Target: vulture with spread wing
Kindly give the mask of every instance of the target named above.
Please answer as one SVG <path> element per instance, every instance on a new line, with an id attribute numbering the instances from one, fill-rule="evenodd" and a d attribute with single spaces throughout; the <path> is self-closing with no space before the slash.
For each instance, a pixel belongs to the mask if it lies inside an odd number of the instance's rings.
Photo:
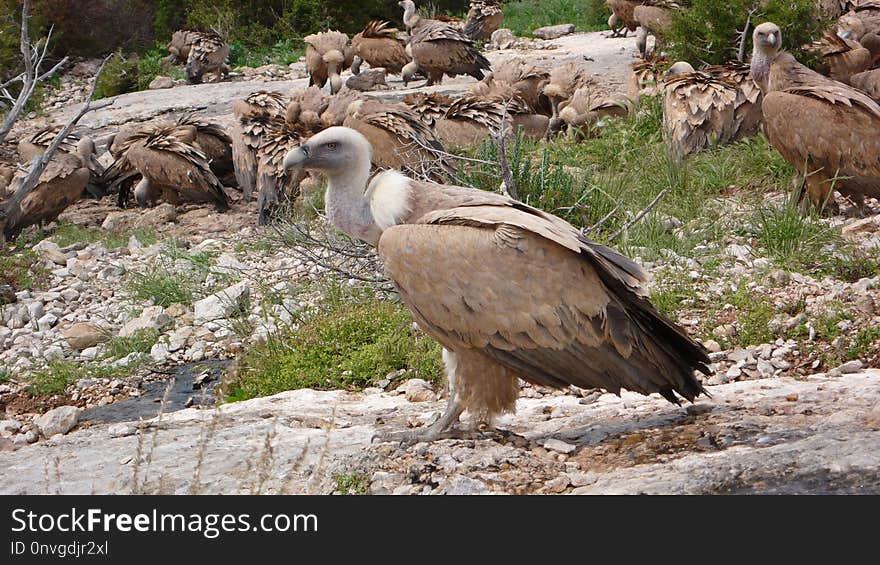
<path id="1" fill-rule="evenodd" d="M 733 129 L 730 140 L 735 141 L 747 137 L 755 135 L 759 132 L 763 120 L 762 107 L 762 94 L 760 88 L 751 77 L 749 65 L 738 61 L 731 61 L 723 65 L 713 65 L 706 68 L 705 72 L 716 78 L 731 84 L 737 90 L 734 105 Z"/>
<path id="2" fill-rule="evenodd" d="M 428 125 L 420 119 L 418 115 L 404 104 L 385 103 L 375 99 L 361 99 L 350 104 L 343 125 L 355 130 L 367 138 L 375 150 L 372 154 L 373 163 L 376 167 L 408 170 L 417 175 L 426 175 L 432 178 L 438 179 L 455 174 L 455 166 L 450 160 L 434 151 L 444 151 L 443 146 Z"/>
<path id="3" fill-rule="evenodd" d="M 792 55 L 780 50 L 782 40 L 780 28 L 775 23 L 767 22 L 756 27 L 753 33 L 754 48 L 751 64 L 751 75 L 764 93 L 763 108 L 765 131 L 770 142 L 791 165 L 796 168 L 804 179 L 807 194 L 812 204 L 820 208 L 829 205 L 833 209 L 832 191 L 836 190 L 861 206 L 866 196 L 880 197 L 880 114 L 880 105 L 863 92 L 828 78 L 798 63 Z"/>
<path id="4" fill-rule="evenodd" d="M 663 115 L 663 136 L 677 157 L 682 158 L 690 154 L 716 145 L 731 142 L 734 132 L 734 110 L 737 93 L 736 87 L 730 83 L 703 72 L 696 72 L 690 64 L 683 62 L 678 62 L 670 70 L 670 75 L 665 82 L 665 89 Z"/>
<path id="5" fill-rule="evenodd" d="M 329 79 L 331 95 L 337 93 L 342 87 L 341 73 L 352 65 L 354 53 L 349 44 L 349 39 L 346 34 L 335 30 L 331 30 L 307 36 L 303 40 L 307 44 L 306 53 L 306 65 L 310 77 L 309 86 L 314 85 L 322 89 Z"/>
<path id="6" fill-rule="evenodd" d="M 403 70 L 404 81 L 410 81 L 418 69 L 429 77 L 426 85 L 439 84 L 445 75 L 452 77 L 462 74 L 466 74 L 478 80 L 484 79 L 484 72 L 491 69 L 490 63 L 476 48 L 471 40 L 459 30 L 439 21 L 422 18 L 417 12 L 413 0 L 404 0 L 398 3 L 404 10 L 404 21 L 411 34 L 408 47 L 413 60 Z"/>
<path id="7" fill-rule="evenodd" d="M 281 93 L 270 91 L 258 91 L 250 94 L 243 100 L 233 101 L 232 108 L 234 117 L 232 129 L 232 155 L 236 180 L 243 193 L 244 200 L 249 202 L 255 189 L 258 163 L 257 152 L 269 128 L 269 123 L 284 112 L 286 103 Z"/>
<path id="8" fill-rule="evenodd" d="M 477 424 L 491 424 L 496 416 L 515 410 L 519 378 L 543 386 L 601 388 L 617 393 L 622 389 L 648 394 L 655 392 L 674 403 L 695 398 L 704 391 L 694 372 L 710 373 L 708 354 L 686 332 L 657 311 L 647 299 L 646 275 L 637 264 L 607 247 L 587 240 L 581 232 L 560 218 L 504 196 L 479 190 L 415 181 L 396 171 L 387 171 L 371 178 L 370 141 L 348 128 L 332 127 L 314 136 L 284 159 L 284 167 L 319 171 L 329 179 L 325 199 L 328 218 L 344 233 L 376 245 L 386 271 L 421 329 L 442 344 L 450 392 L 446 413 L 429 428 L 395 436 L 408 441 L 431 441 L 451 432 L 465 409 Z"/>
<path id="9" fill-rule="evenodd" d="M 470 7 L 467 18 L 462 30 L 465 35 L 472 40 L 477 41 L 486 41 L 490 39 L 493 32 L 499 28 L 503 20 L 503 12 L 500 0 L 479 0 L 470 2 Z"/>
<path id="10" fill-rule="evenodd" d="M 381 67 L 391 74 L 401 74 L 404 67 L 411 61 L 405 50 L 406 46 L 405 40 L 399 37 L 399 31 L 395 28 L 389 26 L 389 22 L 375 20 L 368 23 L 363 31 L 355 35 L 352 40 L 351 45 L 354 56 L 352 67 L 352 73 L 359 74 L 362 60 L 366 62 L 373 68 Z"/>
<path id="11" fill-rule="evenodd" d="M 60 151 L 55 153 L 40 176 L 34 189 L 23 198 L 17 208 L 13 207 L 4 219 L 0 213 L 3 234 L 6 240 L 13 240 L 26 228 L 33 225 L 43 225 L 54 220 L 66 209 L 81 198 L 91 178 L 90 162 L 94 154 L 95 145 L 90 138 L 84 137 L 78 140 L 76 150 L 71 153 Z M 27 171 L 21 170 L 16 172 L 10 183 L 9 187 L 13 193 L 23 182 L 29 171 L 29 166 Z M 0 203 L 0 211 L 7 205 L 8 200 Z"/>

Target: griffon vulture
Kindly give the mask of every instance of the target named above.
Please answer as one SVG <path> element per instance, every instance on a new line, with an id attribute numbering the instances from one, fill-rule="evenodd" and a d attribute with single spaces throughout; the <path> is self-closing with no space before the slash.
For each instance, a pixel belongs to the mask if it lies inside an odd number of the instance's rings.
<path id="1" fill-rule="evenodd" d="M 647 57 L 647 41 L 648 35 L 653 35 L 655 39 L 654 51 L 659 53 L 663 40 L 663 36 L 672 23 L 672 12 L 680 8 L 678 3 L 665 0 L 649 0 L 634 8 L 634 19 L 640 24 L 637 39 L 637 46 L 642 58 Z"/>
<path id="2" fill-rule="evenodd" d="M 858 42 L 854 40 L 843 38 L 836 34 L 829 31 L 822 38 L 813 43 L 812 49 L 820 54 L 822 58 L 822 66 L 817 70 L 840 82 L 849 83 L 851 76 L 869 69 L 873 63 L 873 54 Z"/>
<path id="3" fill-rule="evenodd" d="M 850 80 L 850 85 L 863 91 L 880 104 L 880 69 L 875 69 L 853 75 Z"/>
<path id="4" fill-rule="evenodd" d="M 592 134 L 596 127 L 602 127 L 604 118 L 627 116 L 632 110 L 632 104 L 626 96 L 606 93 L 591 86 L 578 88 L 568 102 L 560 111 L 559 117 L 564 127 L 570 134 L 580 136 Z"/>
<path id="5" fill-rule="evenodd" d="M 713 65 L 706 68 L 705 72 L 721 80 L 729 83 L 737 89 L 736 98 L 734 105 L 734 120 L 731 141 L 737 140 L 757 134 L 760 129 L 763 120 L 762 107 L 762 94 L 760 88 L 750 76 L 750 68 L 747 64 L 737 61 L 731 61 L 724 65 Z"/>
<path id="6" fill-rule="evenodd" d="M 404 8 L 404 21 L 412 34 L 408 47 L 413 60 L 403 69 L 403 78 L 405 82 L 411 80 L 417 69 L 429 76 L 426 85 L 439 84 L 445 75 L 452 77 L 462 74 L 466 74 L 478 80 L 484 79 L 483 71 L 491 68 L 490 62 L 476 49 L 471 40 L 460 31 L 436 20 L 423 19 L 419 15 L 412 0 L 404 0 L 398 4 Z"/>
<path id="7" fill-rule="evenodd" d="M 443 146 L 437 139 L 430 127 L 420 120 L 418 115 L 403 104 L 386 103 L 371 99 L 361 99 L 350 104 L 343 125 L 356 130 L 369 140 L 375 150 L 372 154 L 374 165 L 380 168 L 402 169 L 437 179 L 455 174 L 455 168 L 452 162 L 434 151 L 443 151 Z"/>
<path id="8" fill-rule="evenodd" d="M 281 165 L 286 154 L 301 143 L 307 136 L 306 131 L 300 122 L 301 109 L 300 100 L 291 100 L 283 116 L 275 116 L 267 123 L 267 129 L 258 152 L 257 187 L 258 193 L 259 225 L 267 225 L 276 215 L 282 201 L 292 202 L 297 196 L 299 185 L 303 177 L 302 171 L 285 171 Z"/>
<path id="9" fill-rule="evenodd" d="M 819 74 L 798 63 L 792 55 L 780 50 L 782 40 L 780 28 L 771 21 L 756 27 L 753 33 L 754 48 L 751 64 L 751 75 L 764 93 L 763 108 L 765 131 L 770 142 L 804 179 L 807 194 L 812 204 L 820 208 L 828 204 L 834 209 L 836 203 L 830 199 L 833 189 L 861 205 L 866 196 L 880 197 L 880 109 L 880 105 L 863 92 Z"/>
<path id="10" fill-rule="evenodd" d="M 200 35 L 199 31 L 188 29 L 175 31 L 170 42 L 168 43 L 167 48 L 169 55 L 164 61 L 169 64 L 185 64 L 188 59 L 190 50 L 193 43 Z"/>
<path id="11" fill-rule="evenodd" d="M 615 24 L 619 24 L 624 30 L 623 32 L 624 38 L 629 31 L 636 31 L 639 25 L 634 16 L 634 9 L 643 3 L 643 0 L 606 0 L 605 4 L 611 9 L 614 23 L 609 19 L 609 25 L 613 30 Z"/>
<path id="12" fill-rule="evenodd" d="M 227 61 L 230 54 L 230 47 L 219 35 L 213 32 L 200 32 L 191 45 L 187 58 L 186 67 L 187 81 L 191 84 L 201 83 L 204 75 L 210 73 L 215 76 L 215 82 L 219 81 L 226 77 L 230 71 Z"/>
<path id="13" fill-rule="evenodd" d="M 98 159 L 92 139 L 86 137 L 82 138 L 74 133 L 69 133 L 62 141 L 58 149 L 65 153 L 77 155 L 86 160 L 90 173 L 90 179 L 83 193 L 83 197 L 99 199 L 106 195 L 104 179 L 105 169 Z M 20 140 L 18 144 L 19 157 L 22 163 L 29 163 L 36 157 L 43 154 L 63 127 L 59 125 L 53 125 L 41 129 L 31 135 Z M 87 148 L 90 143 L 91 149 Z"/>
<path id="14" fill-rule="evenodd" d="M 80 199 L 91 178 L 89 165 L 94 152 L 94 144 L 90 138 L 84 137 L 78 141 L 76 151 L 72 153 L 56 152 L 40 176 L 35 188 L 23 198 L 19 206 L 3 223 L 3 234 L 6 240 L 13 240 L 27 227 L 38 224 L 43 225 L 54 220 L 68 207 Z M 28 173 L 29 168 L 17 172 L 10 183 L 10 189 L 14 192 L 21 185 Z M 1 209 L 5 202 L 0 202 Z"/>
<path id="15" fill-rule="evenodd" d="M 314 85 L 322 89 L 329 79 L 331 95 L 337 93 L 342 87 L 341 73 L 352 65 L 354 54 L 349 45 L 349 39 L 346 34 L 335 30 L 331 30 L 307 36 L 303 40 L 307 44 L 306 53 L 306 63 L 310 78 L 309 86 Z"/>
<path id="16" fill-rule="evenodd" d="M 678 62 L 670 70 L 670 76 L 666 79 L 663 112 L 663 137 L 679 159 L 715 145 L 731 142 L 734 134 L 734 112 L 737 90 L 734 85 L 703 72 L 695 72 L 690 63 Z"/>
<path id="17" fill-rule="evenodd" d="M 549 82 L 543 87 L 543 93 L 550 101 L 552 110 L 549 125 L 550 133 L 558 132 L 561 128 L 563 123 L 559 116 L 560 111 L 564 108 L 577 90 L 583 87 L 598 88 L 588 71 L 573 62 L 570 62 L 553 68 L 550 73 Z"/>
<path id="18" fill-rule="evenodd" d="M 470 7 L 465 24 L 462 29 L 463 33 L 469 38 L 474 41 L 486 41 L 490 39 L 493 32 L 499 28 L 503 19 L 503 12 L 500 0 L 480 0 L 470 2 Z"/>
<path id="19" fill-rule="evenodd" d="M 429 428 L 393 436 L 409 441 L 432 441 L 451 432 L 465 409 L 477 424 L 491 424 L 495 416 L 515 410 L 519 378 L 543 386 L 601 388 L 617 393 L 623 388 L 645 394 L 656 393 L 677 404 L 678 395 L 690 401 L 705 391 L 693 372 L 710 373 L 708 353 L 679 327 L 657 311 L 646 298 L 646 273 L 635 263 L 607 247 L 587 240 L 581 232 L 560 218 L 504 196 L 479 190 L 415 181 L 394 170 L 371 177 L 371 145 L 365 137 L 347 128 L 332 127 L 320 133 L 286 156 L 283 167 L 319 171 L 328 178 L 325 200 L 328 219 L 341 231 L 377 246 L 387 274 L 420 327 L 442 345 L 450 392 L 446 413 Z"/>
<path id="20" fill-rule="evenodd" d="M 403 67 L 411 61 L 405 50 L 405 41 L 399 37 L 399 31 L 395 28 L 389 27 L 389 22 L 378 21 L 374 20 L 368 23 L 363 31 L 355 35 L 352 40 L 351 45 L 354 56 L 354 61 L 352 65 L 352 73 L 359 74 L 361 61 L 366 61 L 372 68 L 381 67 L 391 74 L 401 74 Z"/>
<path id="21" fill-rule="evenodd" d="M 486 75 L 482 81 L 470 87 L 470 91 L 483 95 L 496 95 L 509 96 L 511 91 L 519 98 L 525 102 L 531 112 L 545 115 L 549 117 L 552 113 L 550 101 L 543 93 L 544 88 L 550 81 L 550 74 L 548 70 L 541 68 L 522 58 L 510 58 L 504 60 L 497 65 L 494 70 Z"/>
<path id="22" fill-rule="evenodd" d="M 669 65 L 668 58 L 650 56 L 646 59 L 638 59 L 631 64 L 631 71 L 627 86 L 627 97 L 634 103 L 638 103 L 643 96 L 653 96 L 659 94 L 662 90 L 662 79 Z"/>
<path id="23" fill-rule="evenodd" d="M 331 98 L 329 103 L 321 115 L 321 122 L 324 128 L 335 126 L 341 126 L 348 114 L 347 111 L 350 104 L 361 98 L 361 92 L 351 89 L 344 89 Z"/>
<path id="24" fill-rule="evenodd" d="M 270 91 L 256 91 L 247 96 L 244 100 L 233 101 L 232 108 L 234 117 L 232 129 L 232 154 L 235 174 L 238 185 L 242 189 L 244 201 L 250 201 L 255 188 L 258 162 L 257 152 L 268 130 L 269 122 L 285 111 L 286 103 L 281 93 Z"/>
<path id="25" fill-rule="evenodd" d="M 198 130 L 192 126 L 157 126 L 142 130 L 124 142 L 122 148 L 122 156 L 112 165 L 121 171 L 120 179 L 124 179 L 134 174 L 140 175 L 140 180 L 134 188 L 134 196 L 139 205 L 144 206 L 160 198 L 175 205 L 181 202 L 214 203 L 218 211 L 226 211 L 229 207 L 228 198 L 220 182 L 211 170 L 206 155 L 194 146 Z M 126 198 L 120 193 L 120 202 Z"/>
<path id="26" fill-rule="evenodd" d="M 220 125 L 200 120 L 194 113 L 182 115 L 175 124 L 180 127 L 193 126 L 196 130 L 195 146 L 203 152 L 208 160 L 212 172 L 225 184 L 234 184 L 234 167 L 232 155 L 232 139 Z"/>
<path id="27" fill-rule="evenodd" d="M 503 123 L 507 128 L 507 135 L 515 135 L 517 130 L 514 114 L 528 114 L 528 109 L 522 101 L 506 100 L 500 97 L 486 96 L 468 93 L 460 95 L 454 99 L 441 94 L 431 94 L 420 93 L 406 97 L 404 101 L 427 123 L 432 127 L 436 136 L 446 146 L 463 147 L 477 144 L 488 138 L 494 132 L 500 131 Z"/>

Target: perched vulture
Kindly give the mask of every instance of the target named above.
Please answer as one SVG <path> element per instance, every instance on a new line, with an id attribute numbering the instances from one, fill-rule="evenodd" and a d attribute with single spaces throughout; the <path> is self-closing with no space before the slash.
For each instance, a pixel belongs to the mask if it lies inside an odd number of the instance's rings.
<path id="1" fill-rule="evenodd" d="M 837 24 L 837 33 L 844 38 L 860 41 L 863 36 L 869 33 L 880 34 L 880 1 L 875 5 L 867 6 L 850 11 L 839 18 Z"/>
<path id="2" fill-rule="evenodd" d="M 637 44 L 641 57 L 645 58 L 647 54 L 647 36 L 652 34 L 655 38 L 654 52 L 660 52 L 659 47 L 662 43 L 665 32 L 672 25 L 672 12 L 680 8 L 678 3 L 665 0 L 648 0 L 634 8 L 634 18 L 640 26 L 637 38 Z"/>
<path id="3" fill-rule="evenodd" d="M 851 76 L 869 69 L 873 62 L 873 57 L 870 51 L 855 40 L 843 38 L 828 30 L 821 39 L 814 42 L 811 48 L 822 56 L 822 66 L 817 70 L 840 82 L 848 83 Z"/>
<path id="4" fill-rule="evenodd" d="M 693 399 L 705 391 L 693 372 L 710 373 L 708 354 L 686 332 L 657 311 L 646 298 L 646 273 L 635 263 L 607 247 L 587 240 L 579 230 L 555 216 L 496 193 L 412 180 L 397 171 L 386 171 L 370 179 L 371 148 L 368 139 L 347 128 L 331 127 L 287 155 L 284 167 L 321 171 L 328 179 L 325 200 L 328 219 L 342 232 L 376 245 L 386 272 L 420 328 L 442 345 L 450 393 L 446 413 L 431 427 L 396 437 L 408 441 L 433 441 L 451 432 L 465 409 L 477 424 L 491 425 L 495 416 L 515 410 L 519 378 L 543 386 L 601 388 L 617 393 L 623 388 L 645 394 L 657 392 L 672 403 Z"/>
<path id="5" fill-rule="evenodd" d="M 192 45 L 199 36 L 201 32 L 189 29 L 175 31 L 170 42 L 168 43 L 167 48 L 169 52 L 169 56 L 164 61 L 169 64 L 185 64 L 188 60 L 190 50 Z"/>
<path id="6" fill-rule="evenodd" d="M 230 54 L 230 47 L 219 35 L 213 32 L 200 32 L 191 45 L 187 58 L 186 67 L 187 81 L 191 84 L 201 83 L 204 75 L 210 73 L 215 75 L 215 82 L 223 79 L 230 71 L 227 61 Z"/>
<path id="7" fill-rule="evenodd" d="M 634 103 L 638 103 L 643 96 L 653 96 L 659 94 L 662 90 L 662 79 L 669 65 L 669 61 L 665 58 L 650 56 L 646 59 L 641 59 L 634 61 L 631 65 L 631 71 L 627 86 L 627 97 Z"/>
<path id="8" fill-rule="evenodd" d="M 550 81 L 550 74 L 547 70 L 540 68 L 523 58 L 508 58 L 499 63 L 493 71 L 487 74 L 481 82 L 472 86 L 470 90 L 478 94 L 487 95 L 501 95 L 508 96 L 511 91 L 526 103 L 531 112 L 550 116 L 552 112 L 550 102 L 543 92 L 544 88 Z"/>
<path id="9" fill-rule="evenodd" d="M 444 75 L 452 77 L 462 74 L 466 74 L 478 80 L 484 79 L 484 70 L 490 70 L 490 63 L 475 47 L 472 40 L 459 31 L 440 21 L 420 18 L 412 0 L 404 0 L 398 4 L 404 8 L 404 21 L 412 34 L 408 47 L 413 60 L 403 69 L 403 78 L 405 82 L 411 80 L 416 70 L 420 70 L 428 76 L 427 85 L 440 84 Z"/>
<path id="10" fill-rule="evenodd" d="M 623 34 L 625 37 L 628 31 L 636 31 L 639 25 L 634 16 L 634 9 L 643 3 L 643 0 L 606 0 L 605 4 L 611 9 L 614 22 L 609 19 L 609 26 L 614 30 L 614 25 L 618 24 L 624 29 Z"/>
<path id="11" fill-rule="evenodd" d="M 730 141 L 734 141 L 755 135 L 759 132 L 763 120 L 762 107 L 762 94 L 760 88 L 750 76 L 750 68 L 747 64 L 737 61 L 731 61 L 724 65 L 714 65 L 706 68 L 705 72 L 716 78 L 729 83 L 737 89 L 736 98 L 734 105 L 734 115 L 733 128 Z"/>
<path id="12" fill-rule="evenodd" d="M 320 116 L 323 127 L 341 126 L 348 115 L 347 110 L 351 103 L 361 98 L 360 92 L 352 89 L 345 89 L 332 97 L 326 108 Z"/>
<path id="13" fill-rule="evenodd" d="M 134 188 L 134 196 L 139 205 L 144 206 L 160 198 L 175 205 L 181 202 L 214 203 L 218 211 L 226 211 L 229 207 L 228 198 L 220 182 L 211 170 L 205 154 L 194 146 L 198 130 L 193 126 L 167 126 L 162 125 L 142 130 L 125 141 L 122 147 L 122 156 L 114 164 L 121 172 L 118 178 L 123 179 L 138 174 L 141 179 Z M 120 192 L 120 201 L 124 202 L 125 198 Z"/>
<path id="14" fill-rule="evenodd" d="M 528 108 L 520 101 L 518 105 L 512 100 L 506 100 L 500 97 L 486 96 L 470 93 L 460 95 L 453 99 L 441 94 L 431 94 L 420 93 L 406 97 L 404 101 L 418 115 L 433 128 L 435 135 L 446 146 L 463 147 L 477 144 L 488 138 L 494 132 L 500 131 L 504 120 L 509 135 L 516 133 L 514 114 L 529 114 Z"/>
<path id="15" fill-rule="evenodd" d="M 243 100 L 237 100 L 233 102 L 232 107 L 234 117 L 232 131 L 232 154 L 235 174 L 238 186 L 242 189 L 244 200 L 249 202 L 255 189 L 258 163 L 257 152 L 268 130 L 269 122 L 284 112 L 286 103 L 281 93 L 269 91 L 257 91 L 252 93 Z"/>
<path id="16" fill-rule="evenodd" d="M 401 74 L 403 67 L 411 61 L 405 50 L 405 41 L 398 36 L 399 32 L 396 28 L 388 27 L 390 22 L 372 21 L 367 24 L 364 30 L 353 37 L 351 45 L 354 56 L 354 61 L 352 65 L 352 73 L 359 74 L 361 61 L 365 61 L 373 68 L 381 67 L 391 74 Z"/>
<path id="17" fill-rule="evenodd" d="M 267 131 L 258 152 L 257 187 L 258 193 L 259 225 L 266 225 L 277 216 L 282 201 L 291 202 L 295 200 L 303 174 L 300 170 L 287 172 L 283 169 L 282 162 L 286 154 L 307 138 L 305 129 L 300 123 L 301 106 L 299 100 L 291 100 L 283 116 L 276 116 L 267 123 Z"/>
<path id="18" fill-rule="evenodd" d="M 678 62 L 670 70 L 670 76 L 666 79 L 663 112 L 663 136 L 679 159 L 688 155 L 716 145 L 731 142 L 734 132 L 734 111 L 737 94 L 737 88 L 733 84 L 702 72 L 695 72 L 692 66 L 687 63 Z"/>
<path id="19" fill-rule="evenodd" d="M 445 175 L 452 176 L 455 172 L 455 167 L 448 159 L 439 156 L 434 150 L 443 151 L 443 147 L 429 127 L 411 110 L 403 104 L 393 104 L 371 99 L 360 99 L 349 105 L 344 123 L 346 127 L 356 130 L 368 139 L 375 150 L 372 154 L 374 166 L 381 168 L 391 168 L 408 170 L 417 175 L 426 175 L 432 178 L 441 178 Z"/>
<path id="20" fill-rule="evenodd" d="M 23 198 L 17 210 L 12 210 L 2 226 L 3 235 L 7 241 L 15 239 L 23 230 L 32 225 L 43 225 L 54 220 L 68 207 L 80 199 L 91 178 L 89 165 L 94 152 L 94 144 L 90 138 L 84 137 L 77 142 L 77 149 L 74 153 L 56 152 L 42 173 L 34 189 Z M 10 184 L 10 189 L 14 192 L 21 185 L 28 173 L 26 169 L 16 173 Z M 7 202 L 0 202 L 1 210 Z"/>
<path id="21" fill-rule="evenodd" d="M 490 39 L 493 32 L 499 28 L 503 19 L 503 12 L 500 0 L 479 0 L 470 2 L 470 8 L 464 25 L 462 31 L 467 37 L 474 41 L 486 41 Z"/>
<path id="22" fill-rule="evenodd" d="M 78 155 L 86 160 L 90 173 L 90 179 L 83 193 L 83 197 L 99 199 L 106 195 L 105 185 L 103 181 L 105 169 L 98 159 L 92 140 L 88 138 L 81 138 L 73 133 L 69 133 L 62 141 L 58 149 L 65 153 Z M 62 128 L 59 124 L 46 127 L 19 141 L 18 146 L 19 155 L 22 163 L 30 163 L 37 155 L 42 155 Z M 92 144 L 89 150 L 88 144 Z"/>
<path id="23" fill-rule="evenodd" d="M 226 181 L 226 184 L 234 185 L 234 165 L 232 155 L 232 139 L 221 126 L 200 120 L 194 113 L 182 115 L 175 124 L 180 127 L 192 126 L 196 128 L 195 146 L 203 152 L 208 160 L 211 169 L 217 178 Z"/>
<path id="24" fill-rule="evenodd" d="M 550 101 L 552 110 L 549 127 L 551 133 L 559 131 L 562 125 L 559 113 L 567 104 L 577 90 L 583 87 L 599 88 L 587 70 L 573 62 L 570 62 L 553 68 L 550 73 L 548 82 L 543 89 L 543 93 Z"/>
<path id="25" fill-rule="evenodd" d="M 306 63 L 310 78 L 309 86 L 314 85 L 322 89 L 329 79 L 331 95 L 337 93 L 342 87 L 341 73 L 350 66 L 353 61 L 354 54 L 348 44 L 350 40 L 346 34 L 335 30 L 331 30 L 307 36 L 303 39 L 307 45 L 306 52 Z"/>
<path id="26" fill-rule="evenodd" d="M 880 69 L 875 69 L 853 75 L 850 79 L 850 85 L 863 91 L 880 104 Z"/>
<path id="27" fill-rule="evenodd" d="M 813 205 L 822 208 L 828 203 L 833 211 L 836 203 L 830 198 L 833 189 L 862 206 L 865 196 L 880 197 L 880 109 L 880 105 L 863 92 L 828 78 L 798 63 L 792 55 L 781 50 L 781 29 L 770 21 L 756 27 L 753 33 L 754 48 L 751 63 L 751 75 L 764 94 L 763 107 L 765 131 L 770 142 L 804 179 L 807 194 Z"/>
<path id="28" fill-rule="evenodd" d="M 617 94 L 609 94 L 601 91 L 592 86 L 586 86 L 576 90 L 564 108 L 560 110 L 559 117 L 562 123 L 570 134 L 582 135 L 592 133 L 597 127 L 601 127 L 605 118 L 627 116 L 632 110 L 632 103 L 626 96 Z"/>

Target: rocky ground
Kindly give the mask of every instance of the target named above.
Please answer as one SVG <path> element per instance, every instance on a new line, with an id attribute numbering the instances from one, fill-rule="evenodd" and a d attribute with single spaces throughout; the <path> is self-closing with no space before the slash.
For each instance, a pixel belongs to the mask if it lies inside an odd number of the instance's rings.
<path id="1" fill-rule="evenodd" d="M 163 205 L 147 211 L 119 211 L 109 199 L 78 203 L 61 220 L 97 237 L 69 237 L 62 247 L 53 236 L 34 246 L 45 273 L 40 289 L 19 290 L 0 311 L 0 430 L 1 493 L 200 492 L 557 493 L 878 492 L 880 371 L 875 332 L 880 326 L 880 277 L 819 278 L 775 268 L 744 235 L 704 247 L 694 259 L 668 254 L 662 261 L 642 262 L 655 277 L 655 292 L 672 283 L 687 288 L 693 309 L 680 312 L 678 322 L 705 338 L 716 373 L 705 381 L 713 397 L 679 409 L 658 398 L 625 393 L 622 398 L 589 390 L 549 391 L 525 385 L 516 413 L 499 422 L 509 432 L 409 447 L 370 441 L 377 431 L 423 425 L 440 410 L 439 393 L 416 379 L 397 389 L 369 389 L 363 393 L 298 391 L 212 408 L 210 389 L 242 350 L 260 341 L 316 298 L 292 289 L 322 276 L 322 268 L 270 242 L 273 233 L 256 228 L 256 205 L 236 201 L 230 213 L 218 214 L 210 208 Z M 85 117 L 83 123 L 100 141 L 124 123 L 192 110 L 221 123 L 229 122 L 231 101 L 259 88 L 288 89 L 306 84 L 296 64 L 284 69 L 240 70 L 234 82 L 158 89 L 119 96 L 114 105 Z M 634 50 L 634 39 L 606 39 L 599 34 L 581 34 L 555 39 L 536 50 L 492 50 L 490 60 L 521 53 L 539 59 L 586 58 L 594 71 L 622 90 Z M 732 316 L 734 292 L 741 287 L 773 308 L 765 342 L 745 347 L 730 346 L 749 328 Z M 880 248 L 880 215 L 831 218 L 855 244 L 871 251 Z M 65 366 L 74 374 L 62 389 L 34 396 L 31 388 L 49 366 Z M 171 279 L 190 294 L 184 298 L 143 287 Z M 76 108 L 54 101 L 50 119 L 62 120 Z M 86 71 L 64 83 L 74 101 Z M 453 91 L 464 88 L 471 79 L 461 79 L 433 88 Z M 377 95 L 397 97 L 408 91 L 394 84 Z"/>

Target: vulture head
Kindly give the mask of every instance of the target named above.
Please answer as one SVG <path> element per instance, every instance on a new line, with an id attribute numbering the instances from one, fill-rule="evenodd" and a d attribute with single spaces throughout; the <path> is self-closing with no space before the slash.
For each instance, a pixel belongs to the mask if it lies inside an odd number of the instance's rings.
<path id="1" fill-rule="evenodd" d="M 283 166 L 285 171 L 296 168 L 317 171 L 324 173 L 329 177 L 344 176 L 349 172 L 364 169 L 364 162 L 369 170 L 372 151 L 369 141 L 360 133 L 350 128 L 335 126 L 324 130 L 310 138 L 299 147 L 288 152 L 283 161 Z"/>
<path id="2" fill-rule="evenodd" d="M 330 84 L 331 94 L 335 94 L 342 88 L 342 80 L 340 74 L 345 62 L 345 55 L 341 52 L 335 49 L 333 49 L 323 55 L 323 59 L 327 66 Z"/>
<path id="3" fill-rule="evenodd" d="M 781 30 L 775 23 L 766 22 L 757 26 L 753 33 L 753 52 L 750 67 L 750 75 L 755 82 L 765 93 L 768 85 L 770 70 L 771 65 L 778 55 L 782 43 Z"/>
<path id="4" fill-rule="evenodd" d="M 415 61 L 411 61 L 403 67 L 401 72 L 402 80 L 405 86 L 407 86 L 408 82 L 412 81 L 414 77 L 418 71 L 419 67 Z"/>
<path id="5" fill-rule="evenodd" d="M 411 0 L 403 0 L 397 3 L 404 10 L 403 21 L 407 27 L 410 27 L 416 22 L 412 22 L 414 16 L 416 12 L 416 8 L 414 2 Z"/>
<path id="6" fill-rule="evenodd" d="M 691 64 L 685 61 L 680 61 L 673 64 L 668 70 L 666 74 L 668 77 L 684 74 L 694 73 L 696 71 Z"/>
<path id="7" fill-rule="evenodd" d="M 859 40 L 867 31 L 865 24 L 860 18 L 856 16 L 855 12 L 851 12 L 841 17 L 837 23 L 837 35 L 844 39 L 848 39 Z"/>
<path id="8" fill-rule="evenodd" d="M 782 38 L 779 26 L 771 22 L 766 22 L 757 26 L 753 33 L 753 41 L 755 51 L 759 51 L 764 54 L 772 57 L 780 49 Z"/>
<path id="9" fill-rule="evenodd" d="M 77 145 L 77 153 L 84 163 L 89 163 L 91 156 L 97 153 L 94 141 L 90 137 L 84 136 L 79 141 Z"/>

